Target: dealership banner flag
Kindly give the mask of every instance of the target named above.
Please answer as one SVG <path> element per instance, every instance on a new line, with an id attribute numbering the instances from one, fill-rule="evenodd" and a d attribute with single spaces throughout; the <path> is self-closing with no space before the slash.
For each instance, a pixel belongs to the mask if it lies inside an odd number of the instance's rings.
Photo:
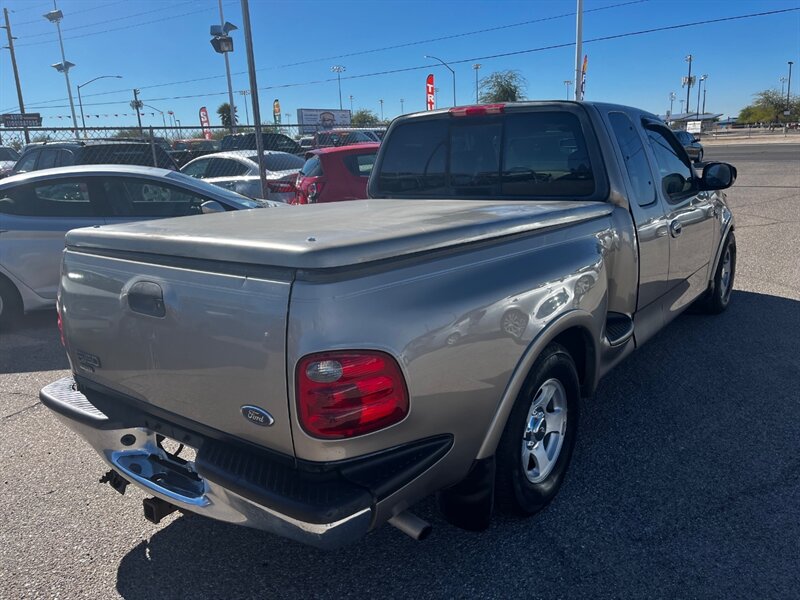
<path id="1" fill-rule="evenodd" d="M 582 68 L 582 72 L 580 94 L 580 101 L 584 100 L 587 69 L 588 63 L 588 55 L 584 55 L 584 58 Z"/>
<path id="2" fill-rule="evenodd" d="M 428 74 L 426 81 L 426 107 L 428 111 L 434 110 L 435 104 L 435 89 L 434 74 Z"/>
<path id="3" fill-rule="evenodd" d="M 199 116 L 201 127 L 203 132 L 204 138 L 208 140 L 212 138 L 212 134 L 210 128 L 210 123 L 207 108 L 204 106 L 199 109 Z"/>
<path id="4" fill-rule="evenodd" d="M 273 116 L 275 124 L 281 124 L 281 108 L 280 104 L 279 99 L 276 98 L 273 103 Z"/>

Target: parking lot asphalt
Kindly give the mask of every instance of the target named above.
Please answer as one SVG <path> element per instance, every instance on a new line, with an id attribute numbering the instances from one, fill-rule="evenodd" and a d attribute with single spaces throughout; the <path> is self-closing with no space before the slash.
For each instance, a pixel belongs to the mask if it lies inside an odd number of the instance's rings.
<path id="1" fill-rule="evenodd" d="M 737 221 L 738 267 L 730 310 L 716 318 L 686 313 L 615 369 L 584 406 L 574 458 L 563 489 L 552 505 L 531 520 L 497 516 L 488 531 L 478 534 L 455 529 L 438 517 L 432 500 L 423 501 L 415 511 L 435 525 L 431 538 L 417 543 L 387 525 L 349 549 L 326 553 L 251 530 L 191 516 L 172 516 L 157 526 L 144 520 L 140 506 L 144 494 L 130 486 L 124 498 L 96 480 L 107 469 L 93 451 L 37 401 L 40 387 L 69 373 L 51 312 L 29 315 L 15 331 L 0 336 L 0 598 L 318 598 L 340 597 L 491 598 L 629 597 L 670 598 L 796 597 L 800 588 L 800 186 L 800 145 L 708 147 L 706 160 L 730 160 L 739 168 L 739 181 L 727 193 Z"/>

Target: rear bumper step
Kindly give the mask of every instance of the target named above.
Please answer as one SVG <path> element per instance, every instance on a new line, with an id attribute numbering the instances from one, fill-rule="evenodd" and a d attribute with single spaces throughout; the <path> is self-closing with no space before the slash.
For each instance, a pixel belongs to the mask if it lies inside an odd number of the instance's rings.
<path id="1" fill-rule="evenodd" d="M 321 548 L 336 548 L 358 540 L 373 526 L 375 503 L 401 488 L 444 456 L 452 444 L 451 438 L 434 438 L 362 458 L 332 463 L 295 463 L 294 459 L 277 460 L 267 452 L 210 438 L 193 430 L 187 437 L 198 443 L 196 460 L 188 461 L 167 454 L 159 442 L 160 432 L 146 425 L 153 419 L 117 402 L 101 402 L 102 411 L 78 389 L 72 378 L 64 378 L 47 386 L 40 391 L 41 401 L 88 442 L 121 477 L 169 505 L 223 521 L 249 526 Z M 120 406 L 119 415 L 112 414 L 112 403 Z"/>

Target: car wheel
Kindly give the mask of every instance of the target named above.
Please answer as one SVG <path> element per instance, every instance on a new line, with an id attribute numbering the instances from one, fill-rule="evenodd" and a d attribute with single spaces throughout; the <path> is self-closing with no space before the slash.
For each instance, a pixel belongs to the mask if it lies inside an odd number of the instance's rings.
<path id="1" fill-rule="evenodd" d="M 543 509 L 555 496 L 563 481 L 574 448 L 579 412 L 579 381 L 574 361 L 566 349 L 557 344 L 550 344 L 537 360 L 515 402 L 498 446 L 496 458 L 495 500 L 500 509 L 514 514 L 531 515 Z"/>
<path id="2" fill-rule="evenodd" d="M 528 316 L 520 310 L 512 308 L 505 313 L 504 314 L 501 321 L 501 327 L 504 333 L 518 339 L 522 337 L 528 325 Z"/>
<path id="3" fill-rule="evenodd" d="M 701 310 L 709 314 L 718 314 L 722 312 L 728 307 L 734 283 L 736 268 L 736 243 L 734 233 L 731 231 L 726 238 L 718 266 L 715 273 L 711 288 L 699 304 Z"/>
<path id="4" fill-rule="evenodd" d="M 18 322 L 21 316 L 23 307 L 21 299 L 17 290 L 7 279 L 0 278 L 0 326 L 4 329 L 10 327 Z"/>

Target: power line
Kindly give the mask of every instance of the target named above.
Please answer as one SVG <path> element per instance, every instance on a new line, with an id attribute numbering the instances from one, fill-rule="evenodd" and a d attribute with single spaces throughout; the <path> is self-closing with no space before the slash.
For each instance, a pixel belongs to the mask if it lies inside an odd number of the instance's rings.
<path id="1" fill-rule="evenodd" d="M 107 19 L 101 22 L 91 23 L 68 28 L 62 28 L 62 32 L 68 32 L 87 28 L 123 20 L 155 13 L 159 13 L 164 12 L 162 8 L 154 10 L 151 10 L 130 15 Z M 25 35 L 26 39 L 34 38 L 38 37 L 51 36 L 52 32 L 46 32 L 42 33 Z M 176 3 L 169 7 L 170 8 L 193 3 L 193 0 L 190 0 L 182 2 Z M 69 13 L 68 17 L 72 17 L 75 13 Z M 36 45 L 34 44 L 24 44 L 27 45 Z M 78 11 L 82 13 L 86 11 Z M 66 39 L 71 39 L 67 37 Z"/>
<path id="2" fill-rule="evenodd" d="M 593 43 L 643 35 L 659 32 L 752 18 L 800 11 L 800 6 L 792 8 L 711 19 L 617 34 L 593 38 L 584 40 L 584 44 Z M 458 64 L 538 52 L 574 46 L 574 42 L 557 44 L 522 50 L 450 61 L 450 64 Z M 341 79 L 357 79 L 432 68 L 437 65 L 428 64 L 416 66 L 394 69 L 370 73 L 345 76 Z M 312 81 L 260 87 L 259 90 L 270 90 L 321 84 L 336 81 L 336 77 Z M 151 102 L 186 99 L 219 95 L 223 95 L 228 92 L 212 92 L 210 93 L 147 99 Z M 104 106 L 116 104 L 127 104 L 126 100 L 115 102 L 84 104 L 84 106 Z M 63 108 L 66 106 L 52 106 L 44 108 Z"/>
<path id="3" fill-rule="evenodd" d="M 396 49 L 485 33 L 574 16 L 573 12 L 558 15 L 509 24 L 467 32 L 463 32 L 455 34 L 389 46 L 328 57 L 322 57 L 294 63 L 262 68 L 256 71 L 274 70 L 349 57 L 381 52 Z M 138 89 L 152 89 L 160 87 L 166 87 L 223 78 L 222 74 L 186 80 L 142 86 Z M 602 11 L 620 7 L 647 2 L 650 0 L 631 0 L 629 1 L 592 9 L 585 11 L 585 13 Z M 116 90 L 89 94 L 86 97 L 127 93 L 127 89 Z M 64 98 L 38 102 L 37 107 L 46 103 L 63 101 Z M 232 75 L 247 75 L 246 71 L 232 73 Z M 33 44 L 17 44 L 18 47 Z"/>
<path id="4" fill-rule="evenodd" d="M 167 16 L 157 19 L 119 27 L 113 28 L 95 32 L 91 32 L 70 36 L 65 36 L 63 40 L 78 39 L 82 39 L 89 37 L 122 30 L 126 30 L 156 23 L 160 23 L 168 19 L 173 19 L 190 15 L 194 15 L 198 13 L 216 10 L 216 7 L 210 7 L 197 9 L 187 12 L 175 15 Z M 21 44 L 17 44 L 17 47 L 24 47 L 56 43 L 56 40 L 43 41 Z"/>

